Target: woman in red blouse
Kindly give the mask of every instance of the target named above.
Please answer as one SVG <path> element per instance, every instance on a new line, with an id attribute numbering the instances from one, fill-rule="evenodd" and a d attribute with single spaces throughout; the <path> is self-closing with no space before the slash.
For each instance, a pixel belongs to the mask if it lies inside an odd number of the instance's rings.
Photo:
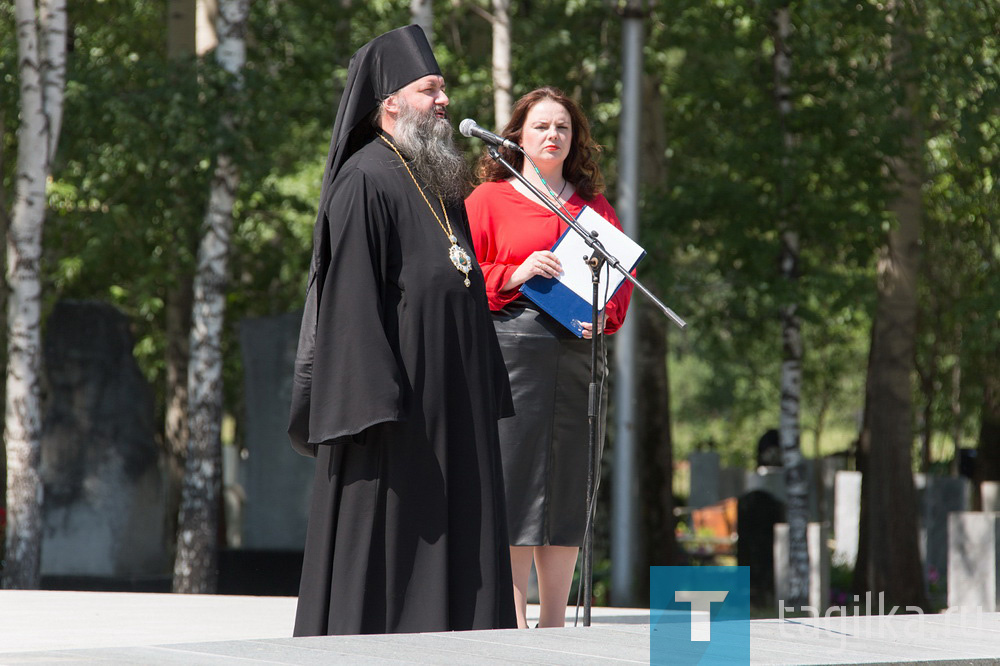
<path id="1" fill-rule="evenodd" d="M 592 324 L 584 324 L 584 339 L 580 339 L 520 294 L 519 287 L 533 276 L 556 277 L 563 271 L 558 258 L 550 250 L 567 226 L 500 164 L 485 155 L 480 162 L 481 185 L 465 200 L 477 257 L 485 277 L 489 305 L 510 377 L 516 416 L 499 422 L 506 493 L 515 601 L 519 626 L 524 628 L 527 588 L 533 560 L 539 582 L 540 627 L 563 627 L 573 572 L 584 536 L 588 430 L 587 408 Z M 538 168 L 518 152 L 501 148 L 503 156 L 541 191 L 575 217 L 586 205 L 620 228 L 615 212 L 602 194 L 603 180 L 593 156 L 598 148 L 591 138 L 588 123 L 576 103 L 555 88 L 543 87 L 525 95 L 516 104 L 502 135 L 520 145 Z M 603 332 L 610 335 L 622 325 L 629 302 L 631 284 L 626 281 L 604 309 Z M 602 395 L 599 442 L 603 443 L 606 398 Z M 605 359 L 599 356 L 599 377 L 607 374 Z"/>

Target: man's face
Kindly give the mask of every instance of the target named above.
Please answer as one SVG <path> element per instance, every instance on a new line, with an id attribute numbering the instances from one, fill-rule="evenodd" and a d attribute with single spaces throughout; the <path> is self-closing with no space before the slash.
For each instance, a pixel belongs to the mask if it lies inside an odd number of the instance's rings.
<path id="1" fill-rule="evenodd" d="M 446 110 L 449 100 L 444 91 L 444 80 L 439 76 L 431 75 L 413 82 L 384 101 L 380 127 L 393 136 L 396 144 L 407 156 L 409 165 L 426 186 L 433 192 L 449 202 L 461 201 L 467 180 L 463 174 L 467 168 L 464 158 L 453 142 L 453 129 L 448 120 Z"/>
<path id="2" fill-rule="evenodd" d="M 447 119 L 446 107 L 449 103 L 449 99 L 445 92 L 445 81 L 440 75 L 428 75 L 412 82 L 398 91 L 394 97 L 398 97 L 406 104 L 421 113 L 432 114 L 441 119 Z"/>

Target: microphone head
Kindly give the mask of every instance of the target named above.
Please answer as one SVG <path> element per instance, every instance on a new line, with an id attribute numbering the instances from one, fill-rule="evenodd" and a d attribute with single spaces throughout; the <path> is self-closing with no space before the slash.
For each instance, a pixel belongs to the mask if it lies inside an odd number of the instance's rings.
<path id="1" fill-rule="evenodd" d="M 477 124 L 474 120 L 470 118 L 465 118 L 460 124 L 459 128 L 462 135 L 466 137 L 472 137 L 472 130 Z"/>

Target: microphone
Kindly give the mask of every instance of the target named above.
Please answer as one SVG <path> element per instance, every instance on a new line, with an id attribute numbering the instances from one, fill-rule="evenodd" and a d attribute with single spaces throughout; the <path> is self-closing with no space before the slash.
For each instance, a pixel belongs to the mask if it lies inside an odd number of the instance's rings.
<path id="1" fill-rule="evenodd" d="M 460 124 L 459 128 L 462 135 L 470 138 L 475 137 L 495 146 L 500 146 L 512 150 L 521 151 L 520 146 L 514 142 L 497 135 L 481 127 L 472 118 L 466 118 Z"/>

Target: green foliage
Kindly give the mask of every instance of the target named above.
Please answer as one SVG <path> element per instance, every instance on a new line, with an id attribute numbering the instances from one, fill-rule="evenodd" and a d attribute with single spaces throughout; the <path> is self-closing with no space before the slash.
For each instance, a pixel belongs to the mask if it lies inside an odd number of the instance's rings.
<path id="1" fill-rule="evenodd" d="M 879 146 L 895 140 L 887 121 L 888 102 L 873 87 L 878 79 L 872 69 L 883 31 L 872 11 L 822 8 L 808 2 L 793 6 L 792 77 L 793 112 L 787 130 L 797 138 L 788 164 L 782 164 L 783 134 L 773 90 L 773 47 L 769 31 L 770 7 L 765 4 L 680 2 L 658 9 L 651 24 L 649 65 L 660 85 L 667 138 L 664 157 L 669 178 L 647 195 L 648 235 L 670 235 L 670 246 L 661 261 L 674 263 L 664 283 L 673 300 L 690 312 L 690 332 L 674 338 L 674 353 L 707 360 L 712 370 L 694 381 L 702 424 L 710 425 L 712 411 L 724 422 L 693 439 L 712 439 L 736 460 L 750 459 L 757 436 L 777 422 L 781 343 L 779 308 L 796 302 L 804 340 L 803 428 L 821 432 L 823 420 L 832 416 L 842 426 L 856 418 L 861 392 L 856 392 L 864 371 L 865 336 L 872 300 L 874 250 L 880 241 L 886 192 Z M 780 213 L 787 202 L 794 214 L 786 223 L 800 235 L 800 278 L 792 285 L 780 276 Z M 687 363 L 678 367 L 674 384 L 685 384 Z"/>
<path id="2" fill-rule="evenodd" d="M 917 356 L 920 379 L 918 404 L 926 421 L 922 425 L 949 438 L 950 447 L 973 446 L 978 436 L 984 381 L 998 370 L 988 362 L 1000 347 L 1000 287 L 995 276 L 1000 274 L 1000 194 L 994 185 L 1000 166 L 1000 113 L 1000 85 L 997 74 L 1000 42 L 996 28 L 1000 23 L 1000 9 L 993 3 L 961 3 L 947 7 L 931 7 L 926 16 L 929 28 L 914 48 L 924 65 L 920 76 L 924 95 L 921 113 L 927 136 L 923 278 L 920 284 L 921 322 Z"/>
<path id="3" fill-rule="evenodd" d="M 884 212 L 894 187 L 883 164 L 902 149 L 892 109 L 902 97 L 897 78 L 887 67 L 889 26 L 879 3 L 792 2 L 792 116 L 783 128 L 774 101 L 770 2 L 680 0 L 653 4 L 646 27 L 645 64 L 650 101 L 645 109 L 642 243 L 649 251 L 641 277 L 691 325 L 685 334 L 671 333 L 671 372 L 678 454 L 711 439 L 732 462 L 750 462 L 757 437 L 778 418 L 781 343 L 778 309 L 796 302 L 805 340 L 802 428 L 826 448 L 849 442 L 862 406 L 877 251 L 893 221 Z M 155 386 L 163 386 L 165 307 L 170 287 L 191 274 L 215 157 L 221 149 L 235 155 L 243 174 L 234 229 L 225 349 L 228 410 L 239 413 L 241 377 L 236 331 L 240 318 L 285 312 L 301 305 L 321 173 L 349 55 L 374 35 L 409 22 L 409 2 L 267 1 L 252 3 L 243 88 L 235 95 L 211 56 L 168 61 L 163 4 L 127 0 L 98 0 L 70 5 L 71 41 L 64 127 L 52 186 L 45 244 L 45 298 L 99 298 L 115 303 L 134 317 L 139 361 Z M 988 354 L 1000 346 L 998 194 L 998 10 L 994 2 L 921 2 L 926 30 L 913 41 L 921 103 L 915 110 L 925 131 L 925 222 L 917 406 L 928 405 L 933 433 L 959 433 L 966 445 L 976 432 Z M 612 1 L 512 2 L 512 68 L 515 98 L 539 85 L 557 85 L 581 101 L 604 153 L 609 198 L 614 199 L 621 84 L 621 19 Z M 435 2 L 435 52 L 447 77 L 453 122 L 467 116 L 492 125 L 491 27 L 471 6 L 490 11 L 486 0 Z M 0 198 L 6 213 L 11 203 L 17 123 L 16 48 L 11 3 L 0 3 Z M 785 203 L 795 212 L 787 222 L 801 236 L 801 278 L 791 285 L 779 276 L 780 218 Z M 788 164 L 781 163 L 784 129 L 796 136 Z M 482 146 L 459 138 L 472 161 Z M 237 119 L 231 131 L 218 122 L 227 111 Z"/>
<path id="4" fill-rule="evenodd" d="M 224 97 L 228 76 L 210 61 L 190 60 L 167 61 L 163 53 L 130 51 L 125 57 L 109 57 L 106 49 L 90 41 L 103 37 L 106 27 L 90 32 L 87 23 L 77 23 L 75 45 L 69 65 L 62 138 L 46 229 L 46 299 L 50 303 L 59 298 L 95 298 L 110 301 L 134 317 L 138 359 L 155 386 L 162 384 L 164 342 L 164 307 L 168 291 L 192 271 L 215 156 L 222 149 L 235 149 L 240 142 L 218 124 L 222 112 L 233 102 Z"/>
<path id="5" fill-rule="evenodd" d="M 652 18 L 646 64 L 660 88 L 667 139 L 662 156 L 668 177 L 646 195 L 644 240 L 652 237 L 653 259 L 674 265 L 660 276 L 669 301 L 690 315 L 690 332 L 673 336 L 673 352 L 685 361 L 675 365 L 672 382 L 679 421 L 694 421 L 677 434 L 681 451 L 710 439 L 735 461 L 744 460 L 762 425 L 777 421 L 780 350 L 779 307 L 797 302 L 805 339 L 802 428 L 818 437 L 825 429 L 856 430 L 863 398 L 868 334 L 873 303 L 875 253 L 892 221 L 884 212 L 895 187 L 884 166 L 886 157 L 902 154 L 901 138 L 891 110 L 901 98 L 900 77 L 887 66 L 890 28 L 882 7 L 873 3 L 792 3 L 791 78 L 793 112 L 787 129 L 796 137 L 788 166 L 781 164 L 782 138 L 773 89 L 773 47 L 768 29 L 771 3 L 683 2 L 657 6 Z M 998 289 L 984 277 L 996 273 L 996 193 L 991 187 L 996 168 L 997 79 L 997 10 L 993 5 L 926 3 L 928 28 L 914 48 L 925 99 L 921 120 L 928 129 L 925 258 L 928 280 L 922 283 L 921 358 L 933 376 L 922 399 L 934 402 L 938 431 L 958 417 L 967 436 L 976 431 L 986 351 L 997 348 Z M 781 279 L 777 265 L 782 191 L 789 192 L 801 245 L 800 278 L 793 287 Z M 962 362 L 961 414 L 950 413 L 949 367 Z"/>

